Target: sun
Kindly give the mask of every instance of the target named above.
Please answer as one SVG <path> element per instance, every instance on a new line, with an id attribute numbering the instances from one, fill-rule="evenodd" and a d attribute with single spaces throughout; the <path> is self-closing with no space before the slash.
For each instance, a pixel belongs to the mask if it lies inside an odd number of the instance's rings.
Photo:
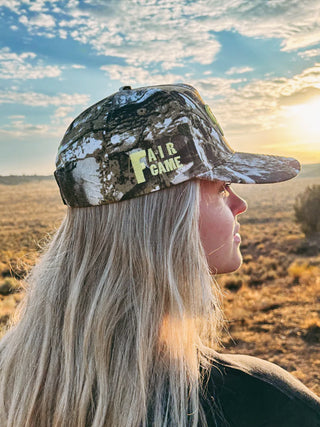
<path id="1" fill-rule="evenodd" d="M 287 116 L 292 127 L 292 130 L 301 134 L 307 138 L 317 141 L 320 146 L 320 97 L 318 97 L 304 104 L 299 104 L 287 107 L 286 110 Z"/>

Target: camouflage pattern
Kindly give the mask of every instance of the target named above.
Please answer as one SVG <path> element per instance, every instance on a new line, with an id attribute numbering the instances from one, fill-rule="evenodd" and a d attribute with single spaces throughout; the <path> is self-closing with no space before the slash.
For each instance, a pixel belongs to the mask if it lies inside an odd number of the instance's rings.
<path id="1" fill-rule="evenodd" d="M 135 89 L 125 86 L 116 93 L 88 108 L 71 123 L 59 147 L 56 163 L 55 175 L 64 203 L 73 207 L 86 207 L 116 202 L 170 187 L 196 177 L 209 180 L 221 180 L 236 183 L 262 183 L 283 181 L 293 177 L 300 171 L 300 164 L 295 160 L 290 158 L 234 152 L 225 140 L 223 133 L 209 106 L 204 103 L 196 90 L 189 85 L 179 84 L 148 87 Z"/>

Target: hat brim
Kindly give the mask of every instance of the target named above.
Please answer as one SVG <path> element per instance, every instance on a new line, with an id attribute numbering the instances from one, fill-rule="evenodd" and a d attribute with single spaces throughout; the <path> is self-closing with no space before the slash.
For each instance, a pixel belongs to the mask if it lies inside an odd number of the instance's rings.
<path id="1" fill-rule="evenodd" d="M 299 162 L 292 158 L 271 155 L 255 154 L 236 152 L 220 165 L 214 167 L 206 172 L 197 175 L 198 178 L 206 180 L 219 180 L 234 183 L 256 184 L 282 182 L 290 179 L 296 176 L 299 172 L 301 167 Z"/>

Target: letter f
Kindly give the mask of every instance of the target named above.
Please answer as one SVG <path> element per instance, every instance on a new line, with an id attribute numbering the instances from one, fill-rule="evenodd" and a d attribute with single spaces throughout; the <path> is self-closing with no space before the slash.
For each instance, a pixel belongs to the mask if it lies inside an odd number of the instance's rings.
<path id="1" fill-rule="evenodd" d="M 146 157 L 146 151 L 144 150 L 140 150 L 130 154 L 130 158 L 136 178 L 138 183 L 141 183 L 146 181 L 144 176 L 143 171 L 146 167 L 145 163 L 140 161 L 143 157 Z"/>

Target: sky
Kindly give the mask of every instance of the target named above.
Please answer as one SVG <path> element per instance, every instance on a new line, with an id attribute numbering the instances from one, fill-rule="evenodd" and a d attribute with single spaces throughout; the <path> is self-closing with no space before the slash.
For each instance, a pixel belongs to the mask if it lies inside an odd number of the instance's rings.
<path id="1" fill-rule="evenodd" d="M 49 175 L 54 171 L 57 148 L 69 124 L 83 110 L 126 85 L 134 87 L 181 82 L 193 85 L 211 108 L 223 129 L 229 144 L 237 151 L 282 155 L 296 158 L 303 164 L 320 162 L 320 0 L 64 0 L 0 0 L 0 175 L 19 174 Z"/>

